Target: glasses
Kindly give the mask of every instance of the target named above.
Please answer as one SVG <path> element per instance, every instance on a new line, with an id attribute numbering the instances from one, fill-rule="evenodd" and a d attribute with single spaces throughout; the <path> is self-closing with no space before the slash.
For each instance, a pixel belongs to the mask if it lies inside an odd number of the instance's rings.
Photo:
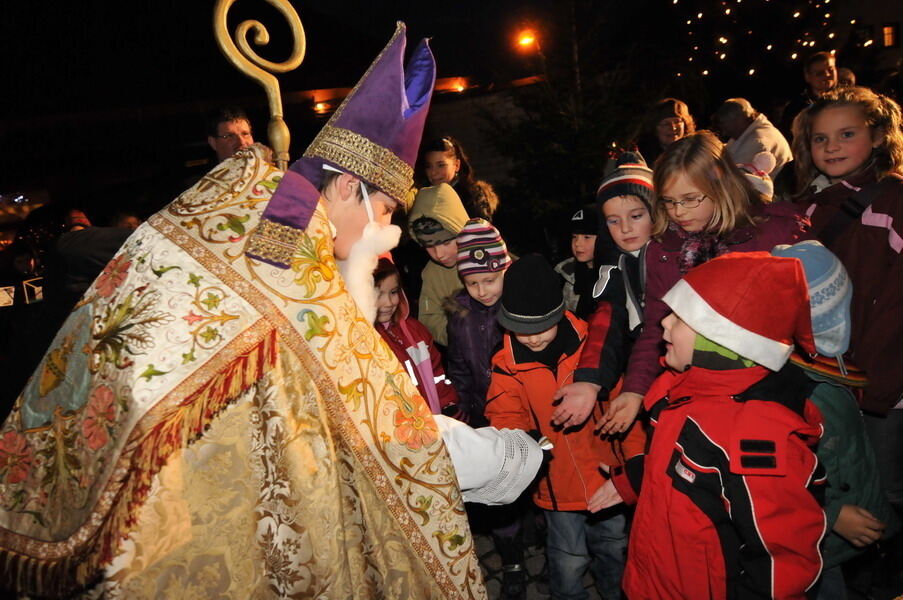
<path id="1" fill-rule="evenodd" d="M 678 201 L 660 198 L 661 203 L 665 206 L 666 210 L 674 210 L 676 206 L 681 206 L 685 208 L 690 209 L 698 207 L 707 196 L 703 194 L 695 198 L 690 198 Z"/>
<path id="2" fill-rule="evenodd" d="M 251 139 L 253 135 L 249 132 L 245 132 L 238 134 L 234 133 L 230 133 L 219 135 L 213 136 L 218 139 L 225 140 L 233 141 L 238 139 L 239 137 L 243 139 Z"/>

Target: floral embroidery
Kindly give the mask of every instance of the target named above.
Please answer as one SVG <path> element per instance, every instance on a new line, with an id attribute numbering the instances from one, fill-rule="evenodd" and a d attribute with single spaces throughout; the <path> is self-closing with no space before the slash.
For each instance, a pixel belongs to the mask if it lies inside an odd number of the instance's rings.
<path id="1" fill-rule="evenodd" d="M 429 446 L 437 441 L 437 433 L 431 413 L 424 402 L 416 402 L 411 405 L 412 410 L 408 411 L 400 409 L 395 412 L 394 419 L 395 430 L 394 434 L 397 439 L 412 450 L 418 450 L 424 446 Z"/>
<path id="2" fill-rule="evenodd" d="M 33 461 L 32 453 L 25 436 L 13 431 L 7 431 L 0 439 L 0 473 L 6 483 L 18 483 L 24 481 L 27 477 Z"/>
<path id="3" fill-rule="evenodd" d="M 98 295 L 105 298 L 112 296 L 118 287 L 125 281 L 131 262 L 126 254 L 122 254 L 113 258 L 104 268 L 97 280 L 95 287 Z"/>
<path id="4" fill-rule="evenodd" d="M 303 285 L 305 289 L 305 297 L 312 297 L 315 293 L 318 284 L 324 281 L 328 282 L 334 280 L 336 273 L 336 265 L 329 246 L 325 237 L 317 237 L 315 241 L 310 235 L 304 232 L 297 247 L 297 251 L 293 256 L 291 262 L 291 269 L 297 273 L 295 280 L 298 284 Z"/>
<path id="5" fill-rule="evenodd" d="M 92 391 L 86 410 L 86 417 L 82 423 L 82 432 L 87 441 L 87 445 L 93 450 L 97 450 L 106 445 L 109 440 L 109 431 L 115 420 L 115 397 L 111 388 L 106 385 L 100 385 Z"/>

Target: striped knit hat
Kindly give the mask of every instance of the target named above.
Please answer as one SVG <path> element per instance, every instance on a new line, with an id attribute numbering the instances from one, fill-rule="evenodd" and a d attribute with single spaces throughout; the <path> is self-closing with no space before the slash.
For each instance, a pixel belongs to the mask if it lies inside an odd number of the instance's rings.
<path id="1" fill-rule="evenodd" d="M 653 189 L 652 177 L 653 171 L 647 166 L 640 153 L 628 152 L 622 152 L 618 158 L 615 170 L 603 179 L 596 193 L 597 205 L 601 208 L 607 200 L 617 196 L 630 195 L 638 197 L 646 206 L 652 215 L 651 200 Z"/>
<path id="2" fill-rule="evenodd" d="M 505 243 L 497 229 L 488 222 L 479 218 L 469 219 L 457 236 L 458 253 L 457 260 L 457 270 L 461 277 L 471 274 L 490 273 L 504 271 L 511 263 Z"/>

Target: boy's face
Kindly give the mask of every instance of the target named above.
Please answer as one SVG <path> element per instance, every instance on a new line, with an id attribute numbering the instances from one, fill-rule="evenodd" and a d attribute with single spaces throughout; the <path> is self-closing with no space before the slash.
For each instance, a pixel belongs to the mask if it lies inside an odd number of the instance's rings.
<path id="1" fill-rule="evenodd" d="M 514 335 L 517 340 L 531 351 L 535 352 L 539 352 L 545 349 L 555 338 L 557 334 L 558 325 L 556 324 L 550 328 L 541 332 L 533 334 L 525 334 L 515 333 Z"/>
<path id="2" fill-rule="evenodd" d="M 651 237 L 652 221 L 648 210 L 643 202 L 635 196 L 626 195 L 611 198 L 605 202 L 602 208 L 607 227 L 616 245 L 624 252 L 633 252 L 642 248 Z"/>
<path id="3" fill-rule="evenodd" d="M 493 306 L 501 297 L 503 286 L 504 270 L 496 272 L 464 275 L 462 278 L 465 288 L 470 296 L 485 306 Z"/>
<path id="4" fill-rule="evenodd" d="M 675 314 L 671 313 L 661 321 L 664 328 L 663 338 L 666 343 L 666 350 L 665 361 L 668 366 L 677 371 L 684 372 L 692 363 L 696 335 L 695 331 Z"/>
<path id="5" fill-rule="evenodd" d="M 595 245 L 597 236 L 586 234 L 573 234 L 571 237 L 571 245 L 572 253 L 576 261 L 580 263 L 591 263 L 593 258 Z"/>
<path id="6" fill-rule="evenodd" d="M 458 250 L 456 237 L 444 242 L 426 248 L 427 253 L 433 261 L 447 268 L 454 268 L 457 264 L 457 256 Z"/>

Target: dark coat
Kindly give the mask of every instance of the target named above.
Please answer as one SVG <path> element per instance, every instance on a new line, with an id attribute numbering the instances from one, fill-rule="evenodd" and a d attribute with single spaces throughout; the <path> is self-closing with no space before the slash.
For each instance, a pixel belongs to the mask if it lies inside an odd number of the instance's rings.
<path id="1" fill-rule="evenodd" d="M 491 363 L 493 355 L 502 347 L 503 331 L 495 318 L 501 303 L 488 307 L 475 300 L 465 291 L 460 291 L 447 305 L 449 314 L 447 327 L 448 341 L 448 367 L 446 373 L 457 391 L 462 411 L 469 417 L 469 422 L 474 428 L 489 424 L 483 413 L 491 377 Z"/>
<path id="2" fill-rule="evenodd" d="M 874 197 L 869 207 L 832 240 L 825 244 L 840 260 L 848 272 L 853 286 L 850 353 L 852 359 L 870 378 L 861 404 L 864 409 L 884 415 L 903 396 L 903 353 L 900 349 L 900 341 L 903 337 L 903 178 L 891 174 L 878 183 L 874 171 L 870 170 L 826 188 L 816 194 L 806 194 L 798 200 L 798 207 L 812 219 L 812 235 L 822 240 L 824 230 L 841 208 L 848 197 L 871 193 Z"/>

